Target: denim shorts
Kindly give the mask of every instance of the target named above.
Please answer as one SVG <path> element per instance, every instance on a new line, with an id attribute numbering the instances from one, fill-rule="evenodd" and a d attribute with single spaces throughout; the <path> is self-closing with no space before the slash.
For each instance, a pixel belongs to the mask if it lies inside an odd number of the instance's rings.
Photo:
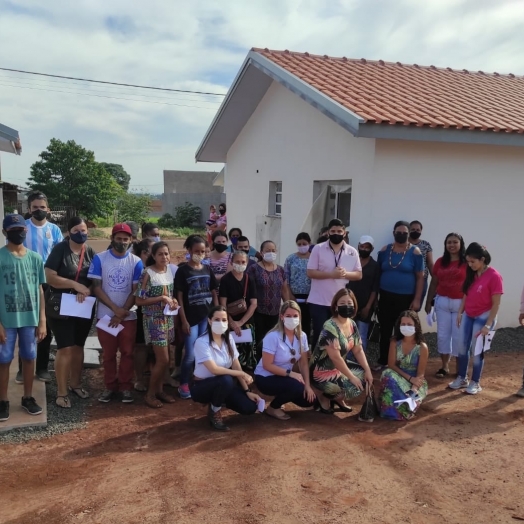
<path id="1" fill-rule="evenodd" d="M 37 344 L 36 337 L 36 329 L 33 325 L 29 327 L 15 328 L 4 328 L 6 333 L 6 341 L 4 344 L 0 344 L 0 364 L 8 364 L 13 360 L 14 356 L 16 342 L 18 337 L 19 356 L 25 360 L 32 360 L 36 358 L 36 348 Z"/>

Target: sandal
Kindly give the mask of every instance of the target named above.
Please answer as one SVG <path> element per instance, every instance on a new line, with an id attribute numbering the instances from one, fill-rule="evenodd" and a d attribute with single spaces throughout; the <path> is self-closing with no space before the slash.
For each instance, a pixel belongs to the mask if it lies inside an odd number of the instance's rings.
<path id="1" fill-rule="evenodd" d="M 443 368 L 442 368 L 438 370 L 435 375 L 438 378 L 443 378 L 449 375 L 449 371 L 447 371 Z"/>
<path id="2" fill-rule="evenodd" d="M 323 414 L 329 415 L 333 415 L 334 413 L 334 409 L 331 408 L 327 409 L 323 408 L 318 399 L 315 399 L 313 406 L 315 411 L 319 412 Z"/>
<path id="3" fill-rule="evenodd" d="M 145 402 L 149 407 L 154 408 L 159 408 L 163 407 L 163 403 L 161 401 L 154 397 L 146 396 L 145 398 Z"/>
<path id="4" fill-rule="evenodd" d="M 67 395 L 63 396 L 57 396 L 55 402 L 58 407 L 65 409 L 70 409 L 71 405 L 69 397 Z M 64 400 L 59 400 L 59 399 L 63 399 Z"/>
<path id="5" fill-rule="evenodd" d="M 84 389 L 81 387 L 71 387 L 71 385 L 68 389 L 78 397 L 82 399 L 86 399 L 90 396 L 88 392 Z"/>
<path id="6" fill-rule="evenodd" d="M 331 410 L 335 411 L 335 406 L 337 406 L 340 411 L 345 412 L 352 412 L 352 408 L 351 407 L 346 405 L 342 402 L 339 402 L 334 400 L 330 402 L 330 404 Z"/>
<path id="7" fill-rule="evenodd" d="M 134 385 L 134 389 L 139 392 L 145 392 L 147 391 L 147 387 L 141 382 L 136 381 Z"/>
<path id="8" fill-rule="evenodd" d="M 158 393 L 155 395 L 156 399 L 157 399 L 163 403 L 167 403 L 171 404 L 176 402 L 174 398 L 164 392 L 160 392 L 162 393 Z"/>

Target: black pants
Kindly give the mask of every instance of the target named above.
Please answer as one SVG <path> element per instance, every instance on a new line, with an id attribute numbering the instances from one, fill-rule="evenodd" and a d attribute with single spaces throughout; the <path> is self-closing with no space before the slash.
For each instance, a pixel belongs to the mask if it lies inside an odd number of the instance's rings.
<path id="1" fill-rule="evenodd" d="M 37 344 L 37 355 L 35 365 L 35 372 L 47 371 L 50 357 L 50 350 L 51 342 L 53 337 L 49 323 L 47 321 L 46 329 L 47 333 L 45 338 L 41 342 Z M 22 362 L 19 356 L 18 360 L 19 368 L 19 372 L 22 372 Z"/>
<path id="2" fill-rule="evenodd" d="M 311 338 L 312 331 L 311 324 L 311 316 L 310 311 L 309 304 L 305 302 L 299 302 L 298 304 L 300 308 L 301 312 L 301 321 L 302 331 L 307 334 L 308 340 Z M 297 299 L 301 299 L 306 300 L 309 295 L 302 295 L 298 294 L 294 296 Z"/>
<path id="3" fill-rule="evenodd" d="M 311 339 L 311 346 L 313 351 L 316 346 L 321 333 L 323 328 L 324 323 L 331 318 L 332 314 L 330 306 L 326 306 L 314 304 L 309 304 L 310 313 L 312 324 L 313 335 Z"/>
<path id="4" fill-rule="evenodd" d="M 279 315 L 268 315 L 260 313 L 257 311 L 255 311 L 254 318 L 255 329 L 256 347 L 256 353 L 257 359 L 261 359 L 262 349 L 262 342 L 267 333 L 276 326 L 277 322 L 278 324 Z"/>
<path id="5" fill-rule="evenodd" d="M 193 401 L 218 407 L 224 406 L 242 415 L 249 415 L 255 413 L 257 409 L 257 403 L 250 400 L 235 379 L 230 375 L 218 375 L 211 378 L 200 380 L 195 380 L 190 386 L 190 390 Z"/>
<path id="6" fill-rule="evenodd" d="M 275 409 L 279 409 L 285 403 L 291 402 L 301 407 L 311 407 L 312 403 L 307 400 L 304 396 L 304 385 L 293 378 L 274 375 L 266 377 L 259 375 L 255 375 L 255 383 L 260 392 L 266 395 L 275 397 L 269 406 Z"/>
<path id="7" fill-rule="evenodd" d="M 379 293 L 378 312 L 378 318 L 380 325 L 380 355 L 378 363 L 382 365 L 387 365 L 390 342 L 395 324 L 398 318 L 403 311 L 408 310 L 414 297 L 413 294 L 406 295 L 388 292 L 381 289 Z"/>

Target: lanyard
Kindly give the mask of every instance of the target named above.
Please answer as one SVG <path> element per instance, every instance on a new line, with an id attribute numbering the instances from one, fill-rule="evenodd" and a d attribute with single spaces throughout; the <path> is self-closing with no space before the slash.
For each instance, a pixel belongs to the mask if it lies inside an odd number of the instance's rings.
<path id="1" fill-rule="evenodd" d="M 335 262 L 335 267 L 337 268 L 339 264 L 341 257 L 343 253 L 343 247 L 341 247 L 338 257 L 338 259 L 337 260 L 337 256 L 331 244 L 329 244 L 329 246 L 334 256 Z"/>

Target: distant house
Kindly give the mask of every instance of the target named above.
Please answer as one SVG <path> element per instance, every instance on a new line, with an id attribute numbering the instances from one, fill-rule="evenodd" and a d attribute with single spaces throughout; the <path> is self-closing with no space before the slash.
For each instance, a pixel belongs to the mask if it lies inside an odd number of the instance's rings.
<path id="1" fill-rule="evenodd" d="M 208 218 L 210 205 L 213 204 L 218 207 L 218 204 L 226 201 L 225 195 L 223 191 L 223 174 L 215 172 L 193 171 L 184 171 L 164 170 L 164 192 L 162 200 L 162 213 L 174 214 L 176 208 L 183 205 L 187 202 L 201 208 L 202 212 L 201 217 L 201 225 L 203 225 Z"/>
<path id="2" fill-rule="evenodd" d="M 258 242 L 270 238 L 279 244 L 280 262 L 295 249 L 295 235 L 306 230 L 315 238 L 320 228 L 335 216 L 341 218 L 350 227 L 350 241 L 354 246 L 362 234 L 372 234 L 379 248 L 392 240 L 392 228 L 396 220 L 420 220 L 424 225 L 423 237 L 432 243 L 437 258 L 442 252 L 445 235 L 456 230 L 469 242 L 476 241 L 485 244 L 493 255 L 493 264 L 503 275 L 506 285 L 498 325 L 515 325 L 524 275 L 519 261 L 524 259 L 524 243 L 510 239 L 521 239 L 521 226 L 524 221 L 524 78 L 513 75 L 491 74 L 379 61 L 358 60 L 255 48 L 248 55 L 195 155 L 198 162 L 223 162 L 225 166 L 225 190 L 228 196 L 228 222 L 240 224 L 247 235 Z"/>

